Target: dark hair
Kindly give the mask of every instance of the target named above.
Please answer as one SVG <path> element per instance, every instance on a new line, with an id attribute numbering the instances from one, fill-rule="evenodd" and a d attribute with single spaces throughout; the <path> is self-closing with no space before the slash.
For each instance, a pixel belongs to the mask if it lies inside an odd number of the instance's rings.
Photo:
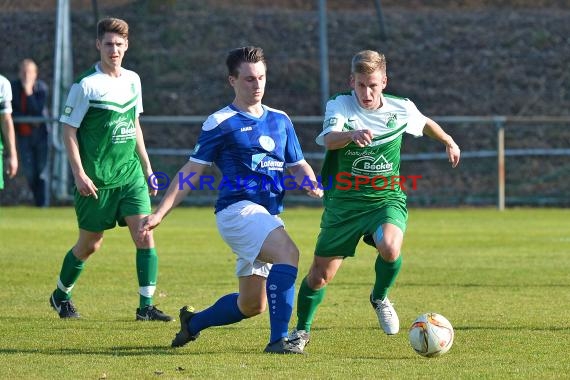
<path id="1" fill-rule="evenodd" d="M 104 18 L 99 21 L 97 25 L 97 39 L 101 40 L 103 38 L 104 34 L 108 32 L 112 33 L 116 33 L 125 39 L 128 39 L 129 31 L 129 27 L 126 21 L 117 18 L 107 17 L 109 18 Z"/>
<path id="2" fill-rule="evenodd" d="M 245 46 L 247 47 L 242 47 L 231 50 L 228 54 L 226 61 L 227 66 L 229 75 L 233 77 L 238 77 L 239 74 L 238 69 L 241 64 L 245 62 L 249 63 L 253 63 L 262 62 L 266 65 L 263 49 L 259 47 L 249 46 Z"/>

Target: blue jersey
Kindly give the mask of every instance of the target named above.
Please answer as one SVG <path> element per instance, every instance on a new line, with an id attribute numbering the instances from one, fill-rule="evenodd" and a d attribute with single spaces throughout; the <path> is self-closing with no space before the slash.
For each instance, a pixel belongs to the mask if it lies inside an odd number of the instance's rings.
<path id="1" fill-rule="evenodd" d="M 203 124 L 201 134 L 189 160 L 208 165 L 214 164 L 222 171 L 222 179 L 218 185 L 219 195 L 215 205 L 215 213 L 235 203 L 246 199 L 265 207 L 271 215 L 279 214 L 283 208 L 282 202 L 287 185 L 284 172 L 285 167 L 301 164 L 304 160 L 299 142 L 290 119 L 284 112 L 264 106 L 264 114 L 259 118 L 240 111 L 231 104 L 209 116 Z"/>

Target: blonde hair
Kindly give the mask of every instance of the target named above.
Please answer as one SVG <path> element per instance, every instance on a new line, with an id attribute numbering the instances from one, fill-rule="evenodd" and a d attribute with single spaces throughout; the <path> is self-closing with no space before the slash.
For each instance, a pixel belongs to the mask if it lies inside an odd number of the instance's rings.
<path id="1" fill-rule="evenodd" d="M 129 31 L 129 27 L 126 21 L 116 18 L 109 17 L 100 20 L 97 25 L 97 38 L 101 41 L 105 33 L 115 33 L 120 35 L 123 39 L 128 39 Z"/>
<path id="2" fill-rule="evenodd" d="M 351 66 L 351 73 L 353 74 L 357 73 L 362 74 L 370 74 L 378 70 L 386 72 L 386 59 L 384 55 L 378 52 L 370 50 L 359 51 L 352 59 Z"/>

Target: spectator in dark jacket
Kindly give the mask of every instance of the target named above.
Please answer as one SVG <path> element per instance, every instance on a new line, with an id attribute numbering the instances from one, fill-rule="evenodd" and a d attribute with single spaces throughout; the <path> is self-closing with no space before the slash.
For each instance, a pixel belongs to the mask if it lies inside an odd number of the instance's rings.
<path id="1" fill-rule="evenodd" d="M 17 144 L 22 168 L 34 197 L 35 206 L 42 207 L 49 207 L 49 199 L 48 178 L 49 174 L 48 157 L 48 125 L 44 122 L 15 122 Z M 25 59 L 20 63 L 19 72 L 19 79 L 12 81 L 12 87 L 13 99 L 12 104 L 14 117 L 47 117 L 48 113 L 46 105 L 48 90 L 47 84 L 43 81 L 38 79 L 38 67 L 32 59 Z"/>

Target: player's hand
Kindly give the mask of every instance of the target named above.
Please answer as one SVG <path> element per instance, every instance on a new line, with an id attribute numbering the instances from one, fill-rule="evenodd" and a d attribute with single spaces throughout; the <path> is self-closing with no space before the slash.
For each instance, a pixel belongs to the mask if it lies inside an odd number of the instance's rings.
<path id="1" fill-rule="evenodd" d="M 150 167 L 149 167 L 145 174 L 146 182 L 147 182 L 149 195 L 153 197 L 157 195 L 158 191 L 158 189 L 156 186 L 152 186 L 151 183 L 149 179 L 154 177 L 154 173 Z"/>
<path id="2" fill-rule="evenodd" d="M 18 155 L 14 154 L 9 156 L 8 163 L 6 173 L 7 174 L 9 178 L 13 178 L 16 176 L 18 168 L 18 161 L 17 156 Z"/>
<path id="3" fill-rule="evenodd" d="M 323 196 L 323 191 L 320 187 L 318 182 L 316 181 L 312 181 L 312 186 L 304 188 L 309 196 L 313 198 L 322 198 Z"/>
<path id="4" fill-rule="evenodd" d="M 373 136 L 372 132 L 371 131 L 367 129 L 362 129 L 364 130 L 357 130 L 351 131 L 350 137 L 351 137 L 352 142 L 353 142 L 359 147 L 363 147 L 368 145 L 372 142 Z"/>
<path id="5" fill-rule="evenodd" d="M 446 146 L 446 152 L 448 156 L 449 161 L 454 169 L 459 164 L 460 158 L 460 149 L 457 144 L 453 143 L 453 144 Z"/>
<path id="6" fill-rule="evenodd" d="M 81 196 L 88 197 L 92 196 L 96 199 L 98 199 L 97 193 L 98 189 L 87 175 L 83 174 L 76 177 L 75 179 L 75 183 L 77 190 Z"/>
<path id="7" fill-rule="evenodd" d="M 162 218 L 158 216 L 159 215 L 153 213 L 141 219 L 139 223 L 139 234 L 143 234 L 154 229 L 156 227 L 161 223 Z"/>

